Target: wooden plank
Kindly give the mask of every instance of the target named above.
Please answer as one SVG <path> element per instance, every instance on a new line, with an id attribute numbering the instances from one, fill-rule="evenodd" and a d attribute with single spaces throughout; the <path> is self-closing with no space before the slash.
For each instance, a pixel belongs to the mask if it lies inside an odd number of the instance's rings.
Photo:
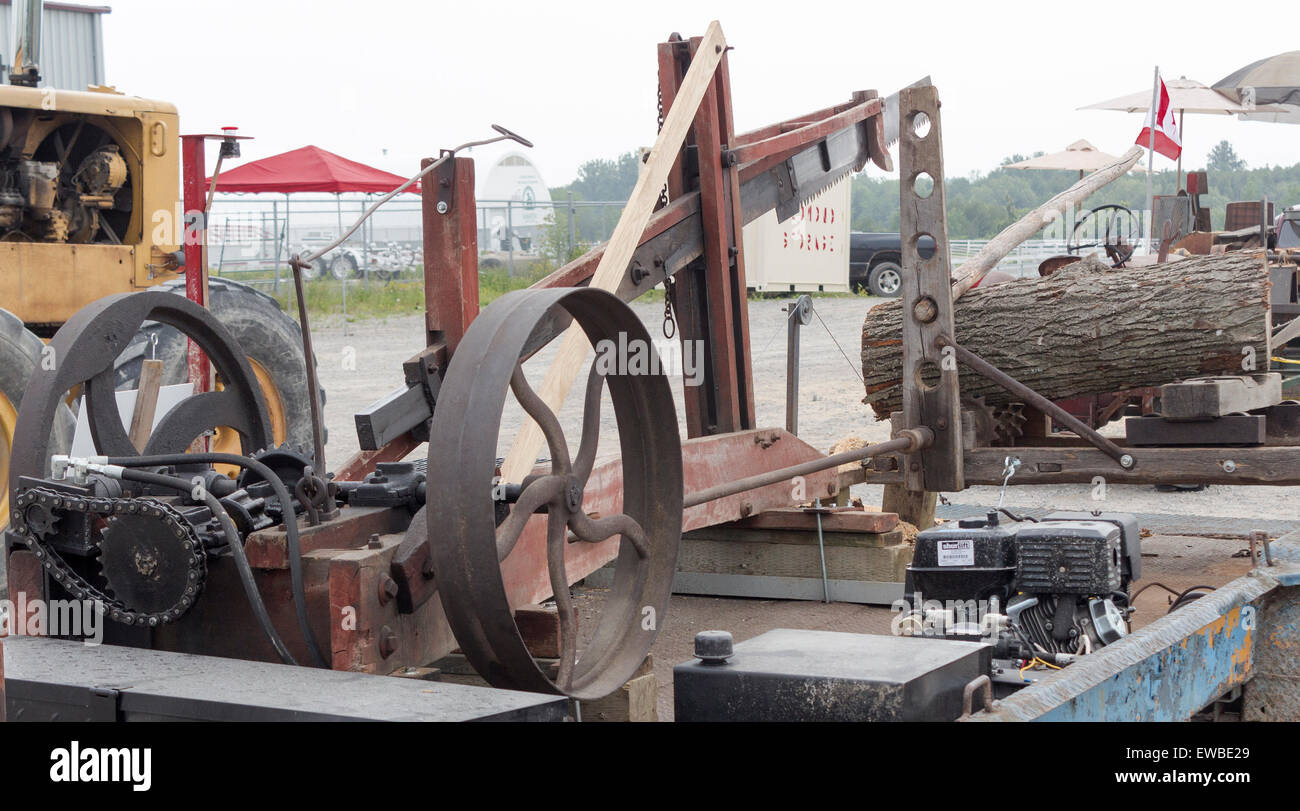
<path id="1" fill-rule="evenodd" d="M 666 118 L 647 162 L 592 278 L 591 287 L 613 291 L 624 274 L 675 161 L 681 144 L 709 87 L 726 45 L 719 22 L 715 21 L 709 25 L 698 52 L 678 91 L 677 98 Z M 570 390 L 590 347 L 582 328 L 575 323 L 566 330 L 562 344 L 537 393 L 553 411 L 557 411 Z M 545 439 L 535 421 L 527 418 L 502 464 L 502 481 L 519 483 L 531 472 Z"/>
<path id="2" fill-rule="evenodd" d="M 820 579 L 822 556 L 814 537 L 814 543 L 782 543 L 723 541 L 683 538 L 679 551 L 678 571 L 683 572 Z M 831 579 L 870 582 L 903 582 L 906 568 L 911 559 L 913 547 L 903 542 L 881 547 L 828 545 L 824 547 L 827 577 Z"/>
<path id="3" fill-rule="evenodd" d="M 156 359 L 143 359 L 139 376 L 137 390 L 129 432 L 129 437 L 136 450 L 142 452 L 147 443 L 153 427 L 163 370 L 163 361 Z"/>
<path id="4" fill-rule="evenodd" d="M 898 515 L 893 513 L 869 511 L 856 507 L 834 508 L 820 515 L 822 532 L 884 533 L 894 529 L 898 523 Z M 786 508 L 764 512 L 737 522 L 734 526 L 750 529 L 798 530 L 815 532 L 818 527 L 818 512 L 796 508 Z"/>
<path id="5" fill-rule="evenodd" d="M 762 543 L 819 546 L 819 534 L 815 530 L 809 531 L 802 529 L 752 529 L 739 527 L 735 523 L 690 530 L 682 535 L 683 539 L 744 543 Z M 903 541 L 902 529 L 895 528 L 888 531 L 878 533 L 823 531 L 820 541 L 824 546 L 840 546 L 864 548 L 879 548 L 897 544 Z"/>
<path id="6" fill-rule="evenodd" d="M 902 302 L 903 415 L 907 428 L 926 426 L 935 434 L 932 446 L 904 457 L 904 483 L 909 490 L 952 491 L 964 489 L 962 470 L 962 426 L 956 358 L 947 357 L 937 344 L 938 338 L 955 336 L 949 269 L 949 249 L 946 225 L 946 199 L 938 92 L 934 86 L 903 89 L 900 93 L 900 128 L 901 220 L 903 269 Z M 930 235 L 935 245 L 932 257 L 923 261 L 917 246 L 922 235 Z M 928 176 L 930 184 L 929 194 L 912 182 Z M 916 123 L 928 118 L 929 132 L 918 133 Z"/>
<path id="7" fill-rule="evenodd" d="M 1160 412 L 1163 417 L 1172 420 L 1202 420 L 1269 407 L 1282 402 L 1281 376 L 1278 372 L 1253 375 L 1219 376 L 1191 379 L 1162 386 Z"/>

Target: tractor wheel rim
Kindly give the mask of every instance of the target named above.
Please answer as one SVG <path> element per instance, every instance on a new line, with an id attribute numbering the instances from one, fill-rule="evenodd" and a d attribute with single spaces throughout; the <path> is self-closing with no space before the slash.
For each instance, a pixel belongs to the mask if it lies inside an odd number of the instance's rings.
<path id="1" fill-rule="evenodd" d="M 280 445 L 286 441 L 288 433 L 288 422 L 283 399 L 269 371 L 254 358 L 249 357 L 248 362 L 261 389 L 268 413 L 272 436 L 275 444 Z M 213 436 L 212 445 L 213 452 L 240 454 L 241 450 L 239 433 L 225 426 L 218 426 Z M 238 469 L 232 466 L 227 467 L 218 465 L 218 469 L 232 477 L 238 474 Z M 223 388 L 219 380 L 215 388 Z"/>
<path id="2" fill-rule="evenodd" d="M 16 427 L 17 417 L 17 411 L 13 404 L 4 394 L 0 392 L 0 529 L 8 523 L 9 511 L 8 503 L 9 489 L 9 469 L 11 453 L 11 442 Z"/>

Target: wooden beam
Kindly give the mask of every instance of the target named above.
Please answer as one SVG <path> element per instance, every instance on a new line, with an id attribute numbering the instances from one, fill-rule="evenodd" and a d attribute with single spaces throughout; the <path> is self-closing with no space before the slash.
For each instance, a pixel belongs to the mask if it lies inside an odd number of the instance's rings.
<path id="1" fill-rule="evenodd" d="M 138 451 L 142 452 L 147 443 L 153 427 L 163 370 L 163 361 L 155 359 L 143 359 L 138 381 L 137 390 L 129 432 L 129 439 Z"/>
<path id="2" fill-rule="evenodd" d="M 709 86 L 726 46 L 720 24 L 716 20 L 710 24 L 667 116 L 649 157 L 592 279 L 591 287 L 613 291 L 623 276 L 643 233 L 683 141 Z M 571 324 L 538 392 L 551 411 L 558 411 L 570 389 L 591 346 L 578 324 Z M 502 481 L 519 482 L 532 471 L 544 438 L 535 421 L 527 418 L 502 464 Z"/>

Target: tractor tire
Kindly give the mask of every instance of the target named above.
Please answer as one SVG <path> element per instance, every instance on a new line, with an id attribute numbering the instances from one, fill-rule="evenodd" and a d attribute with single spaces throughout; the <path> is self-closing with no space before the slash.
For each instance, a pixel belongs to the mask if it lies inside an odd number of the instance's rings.
<path id="1" fill-rule="evenodd" d="M 209 278 L 209 299 L 211 312 L 228 328 L 247 354 L 266 400 L 275 441 L 309 449 L 313 447 L 308 390 L 300 328 L 297 322 L 281 309 L 276 300 L 252 287 L 221 278 Z M 155 357 L 163 361 L 163 385 L 182 383 L 188 379 L 187 342 L 182 334 L 170 327 L 156 322 L 146 322 L 116 363 L 116 384 L 118 391 L 137 388 L 142 359 Z M 184 278 L 164 283 L 153 289 L 185 295 Z M 324 405 L 326 392 L 321 387 L 320 400 Z"/>
<path id="2" fill-rule="evenodd" d="M 891 260 L 883 260 L 872 265 L 867 277 L 867 287 L 871 295 L 881 297 L 901 297 L 902 268 L 899 264 Z"/>
<path id="3" fill-rule="evenodd" d="M 42 361 L 43 342 L 25 327 L 22 321 L 7 311 L 0 309 L 0 531 L 8 524 L 9 469 L 10 453 L 18 409 L 30 376 Z M 51 453 L 67 454 L 71 447 L 76 421 L 71 409 L 64 405 L 58 409 L 50 437 Z M 0 575 L 0 591 L 4 585 Z"/>

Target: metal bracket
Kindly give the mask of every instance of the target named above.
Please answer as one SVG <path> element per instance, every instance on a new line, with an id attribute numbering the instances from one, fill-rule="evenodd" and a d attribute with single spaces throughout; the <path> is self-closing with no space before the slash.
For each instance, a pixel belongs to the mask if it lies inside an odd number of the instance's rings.
<path id="1" fill-rule="evenodd" d="M 935 439 L 928 447 L 904 457 L 904 482 L 908 490 L 937 492 L 964 490 L 962 430 L 957 363 L 951 352 L 945 352 L 938 339 L 954 333 L 954 324 L 938 94 L 935 86 L 910 88 L 900 91 L 900 150 L 902 254 L 904 273 L 902 289 L 903 399 L 904 422 L 908 428 L 929 427 Z M 927 260 L 921 259 L 917 243 L 926 234 L 934 240 L 934 254 Z"/>

